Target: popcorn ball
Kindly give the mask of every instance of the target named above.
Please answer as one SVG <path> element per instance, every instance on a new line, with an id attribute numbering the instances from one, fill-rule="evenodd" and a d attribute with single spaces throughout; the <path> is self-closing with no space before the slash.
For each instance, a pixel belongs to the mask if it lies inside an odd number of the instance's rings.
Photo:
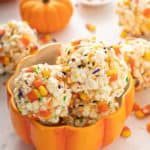
<path id="1" fill-rule="evenodd" d="M 59 57 L 58 56 L 57 64 L 62 64 L 63 66 L 64 72 L 66 76 L 66 83 L 71 86 L 72 94 L 72 103 L 70 113 L 72 120 L 76 119 L 74 123 L 76 126 L 81 126 L 85 124 L 90 124 L 102 116 L 107 115 L 111 113 L 116 111 L 119 107 L 119 97 L 121 97 L 125 90 L 129 82 L 128 71 L 126 64 L 117 57 L 113 48 L 109 48 L 105 47 L 103 43 L 90 39 L 84 40 L 79 40 L 71 42 L 71 43 L 63 48 Z"/>
<path id="2" fill-rule="evenodd" d="M 7 73 L 13 73 L 17 64 L 21 58 L 22 59 L 25 55 L 26 56 L 33 53 L 37 50 L 38 44 L 38 40 L 35 31 L 33 30 L 25 23 L 23 22 L 11 21 L 6 24 L 0 26 L 0 74 Z"/>
<path id="3" fill-rule="evenodd" d="M 146 40 L 139 38 L 135 38 L 137 39 L 130 39 L 126 40 L 120 44 L 121 48 L 120 47 L 120 51 L 122 51 L 124 59 L 128 66 L 132 75 L 135 80 L 135 86 L 137 90 L 140 90 L 146 88 L 150 86 L 150 42 Z"/>
<path id="4" fill-rule="evenodd" d="M 143 36 L 149 38 L 150 36 L 150 0 L 119 0 L 117 7 L 117 13 L 119 17 L 119 23 L 121 26 L 123 30 L 121 34 L 122 37 L 126 37 L 127 35 L 139 37 L 139 36 Z"/>
<path id="5" fill-rule="evenodd" d="M 68 105 L 70 104 L 71 96 L 71 92 L 68 86 L 63 82 L 64 75 L 62 72 L 62 67 L 60 66 L 51 66 L 47 64 L 40 64 L 25 68 L 24 68 L 17 77 L 14 82 L 14 96 L 18 109 L 21 114 L 40 121 L 45 124 L 52 124 L 50 125 L 56 124 L 60 121 L 61 117 L 64 117 L 68 115 Z"/>

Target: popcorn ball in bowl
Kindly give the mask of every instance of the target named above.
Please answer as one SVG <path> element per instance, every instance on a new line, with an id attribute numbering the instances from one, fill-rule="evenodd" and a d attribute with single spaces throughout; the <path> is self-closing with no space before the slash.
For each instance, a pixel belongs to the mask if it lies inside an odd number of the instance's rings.
<path id="1" fill-rule="evenodd" d="M 84 126 L 84 124 L 90 124 L 90 122 L 95 122 L 99 118 L 104 115 L 104 116 L 112 113 L 116 111 L 119 107 L 119 102 L 117 100 L 124 92 L 129 82 L 128 70 L 126 64 L 122 61 L 118 59 L 114 52 L 113 48 L 106 48 L 103 43 L 90 40 L 81 40 L 72 42 L 61 51 L 61 55 L 58 59 L 56 63 L 64 65 L 64 72 L 66 76 L 66 81 L 71 87 L 73 94 L 74 100 L 72 100 L 73 106 L 72 115 L 75 116 L 74 114 L 79 114 L 75 117 L 79 120 L 75 120 L 75 124 L 80 124 L 80 118 L 82 118 L 81 122 Z M 104 106 L 104 111 L 103 109 Z"/>
<path id="2" fill-rule="evenodd" d="M 122 36 L 131 35 L 129 36 L 143 37 L 150 38 L 150 0 L 119 0 L 118 4 L 117 5 L 117 13 L 119 17 L 119 23 L 123 29 Z"/>
<path id="3" fill-rule="evenodd" d="M 31 66 L 22 70 L 16 79 L 15 78 L 14 85 L 15 87 L 13 92 L 19 112 L 23 115 L 27 115 L 29 117 L 34 117 L 32 118 L 37 119 L 40 121 L 45 124 L 56 124 L 60 121 L 60 117 L 64 117 L 68 115 L 68 108 L 67 108 L 70 102 L 71 98 L 71 92 L 67 85 L 63 82 L 63 80 L 60 81 L 61 78 L 64 78 L 64 74 L 62 72 L 62 67 L 60 66 L 51 66 L 47 64 L 40 64 L 32 66 Z"/>
<path id="4" fill-rule="evenodd" d="M 89 39 L 90 40 L 82 40 L 74 41 L 67 45 L 55 44 L 51 44 L 41 48 L 41 50 L 35 54 L 24 58 L 19 64 L 14 75 L 9 80 L 7 84 L 8 99 L 9 107 L 12 123 L 17 134 L 27 143 L 31 144 L 39 150 L 47 149 L 56 150 L 81 150 L 85 149 L 92 150 L 96 150 L 113 142 L 119 135 L 124 122 L 132 110 L 134 94 L 134 86 L 132 78 L 128 71 L 127 67 L 115 54 L 113 48 L 107 48 L 100 42 Z M 57 58 L 58 51 L 61 51 L 60 56 Z"/>
<path id="5" fill-rule="evenodd" d="M 18 64 L 19 60 L 28 55 L 33 53 L 37 50 L 38 44 L 38 40 L 35 31 L 30 28 L 25 22 L 11 21 L 7 22 L 9 23 L 0 26 L 0 74 L 7 73 L 13 73 L 17 64 Z"/>
<path id="6" fill-rule="evenodd" d="M 145 88 L 150 87 L 150 41 L 139 38 L 124 40 L 120 45 L 120 49 L 122 52 L 124 59 L 128 66 L 132 75 L 135 80 L 135 86 L 136 90 L 140 90 Z"/>

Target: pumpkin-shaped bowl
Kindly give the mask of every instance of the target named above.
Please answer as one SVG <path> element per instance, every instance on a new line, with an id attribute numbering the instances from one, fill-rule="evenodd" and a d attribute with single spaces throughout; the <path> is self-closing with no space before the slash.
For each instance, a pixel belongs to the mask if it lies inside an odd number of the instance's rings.
<path id="1" fill-rule="evenodd" d="M 94 124 L 86 127 L 61 126 L 52 127 L 43 125 L 36 121 L 32 120 L 27 117 L 23 116 L 18 112 L 14 99 L 12 91 L 14 87 L 13 83 L 14 79 L 18 74 L 22 68 L 37 64 L 46 62 L 49 64 L 54 64 L 56 60 L 58 52 L 62 48 L 61 44 L 51 44 L 46 46 L 42 47 L 40 51 L 33 55 L 25 57 L 19 64 L 14 75 L 10 78 L 7 84 L 7 89 L 9 109 L 12 122 L 14 128 L 16 132 L 24 142 L 32 145 L 38 150 L 97 150 L 101 147 L 103 147 L 113 142 L 119 135 L 125 121 L 129 114 L 131 113 L 134 101 L 134 85 L 132 77 L 130 75 L 129 85 L 127 89 L 123 95 L 121 99 L 121 103 L 120 107 L 118 111 L 112 114 L 102 118 Z"/>

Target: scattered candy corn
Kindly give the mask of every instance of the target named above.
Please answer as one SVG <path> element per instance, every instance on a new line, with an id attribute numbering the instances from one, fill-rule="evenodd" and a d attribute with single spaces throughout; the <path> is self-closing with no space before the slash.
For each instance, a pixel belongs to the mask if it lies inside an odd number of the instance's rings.
<path id="1" fill-rule="evenodd" d="M 123 138 L 127 138 L 131 136 L 131 131 L 129 127 L 125 126 L 122 130 L 121 135 Z"/>
<path id="2" fill-rule="evenodd" d="M 141 109 L 139 104 L 135 102 L 133 108 L 133 112 L 137 111 Z"/>
<path id="3" fill-rule="evenodd" d="M 142 110 L 138 110 L 136 111 L 135 112 L 135 117 L 139 119 L 141 119 L 145 118 L 145 115 L 143 111 Z"/>
<path id="4" fill-rule="evenodd" d="M 128 33 L 126 31 L 122 31 L 120 35 L 121 38 L 126 38 Z"/>
<path id="5" fill-rule="evenodd" d="M 39 39 L 42 44 L 46 43 L 51 42 L 52 39 L 51 39 L 50 35 L 41 35 L 41 37 Z"/>
<path id="6" fill-rule="evenodd" d="M 91 32 L 95 32 L 96 30 L 96 26 L 91 24 L 86 24 L 86 26 L 87 30 Z"/>
<path id="7" fill-rule="evenodd" d="M 149 122 L 146 126 L 147 131 L 150 133 L 150 124 Z"/>

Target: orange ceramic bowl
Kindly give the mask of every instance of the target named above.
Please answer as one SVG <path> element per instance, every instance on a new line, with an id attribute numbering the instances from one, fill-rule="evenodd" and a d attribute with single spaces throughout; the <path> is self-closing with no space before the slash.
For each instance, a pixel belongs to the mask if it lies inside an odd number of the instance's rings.
<path id="1" fill-rule="evenodd" d="M 122 102 L 120 107 L 118 111 L 108 116 L 102 118 L 94 124 L 87 127 L 79 127 L 65 126 L 61 126 L 53 127 L 45 126 L 36 121 L 30 119 L 24 116 L 21 116 L 16 107 L 12 91 L 14 85 L 13 84 L 14 79 L 19 72 L 21 68 L 27 67 L 35 64 L 42 63 L 46 62 L 50 64 L 54 64 L 58 53 L 61 48 L 61 44 L 53 44 L 43 47 L 40 51 L 33 55 L 25 57 L 19 64 L 15 73 L 9 80 L 7 84 L 8 101 L 9 107 L 12 123 L 16 132 L 24 142 L 32 145 L 38 150 L 97 150 L 101 147 L 103 147 L 111 143 L 118 137 L 126 119 L 132 110 L 134 97 L 134 85 L 132 77 L 130 75 L 130 80 L 128 88 L 122 97 Z"/>

